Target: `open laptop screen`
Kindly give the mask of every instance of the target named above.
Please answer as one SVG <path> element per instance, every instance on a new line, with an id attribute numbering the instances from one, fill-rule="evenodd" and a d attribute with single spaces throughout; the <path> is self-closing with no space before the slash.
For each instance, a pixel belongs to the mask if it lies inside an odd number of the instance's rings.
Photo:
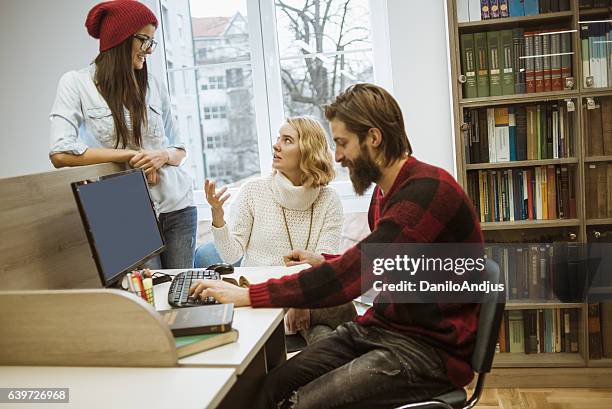
<path id="1" fill-rule="evenodd" d="M 104 286 L 110 286 L 120 278 L 122 274 L 142 265 L 147 260 L 164 250 L 164 242 L 150 197 L 144 173 L 139 168 L 94 179 L 72 183 L 72 188 L 97 268 Z"/>

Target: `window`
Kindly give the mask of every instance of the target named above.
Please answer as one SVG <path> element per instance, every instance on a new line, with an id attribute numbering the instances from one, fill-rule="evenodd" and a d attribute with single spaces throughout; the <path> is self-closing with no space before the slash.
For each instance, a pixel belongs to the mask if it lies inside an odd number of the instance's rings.
<path id="1" fill-rule="evenodd" d="M 244 80 L 242 68 L 233 68 L 226 70 L 227 86 L 229 88 L 234 88 L 243 87 Z"/>
<path id="2" fill-rule="evenodd" d="M 239 185 L 247 178 L 269 172 L 272 162 L 272 145 L 279 127 L 286 116 L 306 114 L 316 116 L 327 129 L 322 107 L 348 86 L 357 82 L 375 82 L 378 77 L 386 80 L 382 85 L 390 89 L 385 21 L 386 0 L 227 0 L 223 2 L 178 0 L 141 0 L 155 5 L 161 11 L 166 65 L 172 101 L 183 98 L 178 105 L 179 117 L 185 117 L 187 111 L 197 123 L 188 131 L 198 133 L 191 138 L 197 146 L 190 146 L 190 158 L 204 174 L 195 174 L 196 185 L 201 187 L 204 177 L 222 178 L 224 183 Z M 339 168 L 338 176 L 333 184 L 341 195 L 346 212 L 365 210 L 369 199 L 355 197 L 344 169 Z M 184 95 L 178 95 L 173 78 L 174 66 L 180 66 L 182 71 L 192 75 L 184 81 Z M 382 22 L 378 37 L 372 35 L 370 19 Z M 191 21 L 191 30 L 178 22 L 181 17 Z M 171 36 L 168 27 L 178 27 L 177 35 Z"/>
<path id="3" fill-rule="evenodd" d="M 275 0 L 275 8 L 284 111 L 286 115 L 311 115 L 318 119 L 328 130 L 323 106 L 331 101 L 334 96 L 356 82 L 373 82 L 373 54 L 369 24 L 370 19 L 368 0 L 321 0 L 317 1 L 299 0 Z M 336 179 L 348 180 L 348 172 L 337 164 L 336 169 L 338 175 Z M 330 146 L 334 147 L 331 135 L 329 139 Z"/>
<path id="4" fill-rule="evenodd" d="M 225 89 L 225 77 L 223 76 L 211 76 L 204 80 L 205 81 L 201 86 L 201 90 Z"/>
<path id="5" fill-rule="evenodd" d="M 228 141 L 228 135 L 224 133 L 217 133 L 215 134 L 206 135 L 206 148 L 209 149 L 227 148 L 229 146 Z"/>
<path id="6" fill-rule="evenodd" d="M 223 119 L 227 118 L 226 111 L 226 107 L 224 106 L 205 106 L 204 109 L 204 119 L 206 120 L 217 119 Z"/>

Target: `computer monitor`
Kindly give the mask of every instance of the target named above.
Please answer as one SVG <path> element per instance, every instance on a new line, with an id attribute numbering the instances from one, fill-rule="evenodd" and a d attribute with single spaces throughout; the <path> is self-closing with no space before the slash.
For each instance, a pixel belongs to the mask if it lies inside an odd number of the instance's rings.
<path id="1" fill-rule="evenodd" d="M 127 272 L 140 267 L 148 260 L 164 250 L 165 244 L 152 203 L 144 173 L 139 168 L 127 171 L 72 183 L 72 188 L 83 224 L 102 283 L 105 287 L 112 286 Z"/>

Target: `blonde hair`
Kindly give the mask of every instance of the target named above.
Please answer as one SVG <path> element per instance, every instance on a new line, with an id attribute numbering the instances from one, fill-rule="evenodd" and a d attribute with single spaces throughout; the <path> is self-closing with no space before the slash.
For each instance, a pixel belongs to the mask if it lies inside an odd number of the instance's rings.
<path id="1" fill-rule="evenodd" d="M 335 178 L 335 172 L 333 166 L 333 159 L 327 138 L 327 134 L 320 122 L 313 118 L 307 116 L 287 117 L 286 122 L 295 129 L 299 137 L 298 142 L 301 156 L 299 167 L 302 173 L 302 185 L 313 187 L 325 186 Z"/>

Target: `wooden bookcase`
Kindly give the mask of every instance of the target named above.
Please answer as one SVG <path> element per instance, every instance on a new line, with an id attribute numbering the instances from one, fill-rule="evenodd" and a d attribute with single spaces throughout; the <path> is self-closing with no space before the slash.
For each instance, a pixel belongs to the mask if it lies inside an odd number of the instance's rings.
<path id="1" fill-rule="evenodd" d="M 570 0 L 570 10 L 530 16 L 511 17 L 465 22 L 457 22 L 457 0 L 446 0 L 449 42 L 457 179 L 468 193 L 468 172 L 487 170 L 523 168 L 548 165 L 565 165 L 575 170 L 576 217 L 550 220 L 528 220 L 481 223 L 486 242 L 518 242 L 543 236 L 555 236 L 556 240 L 581 243 L 589 243 L 599 241 L 612 243 L 612 216 L 592 218 L 587 214 L 587 172 L 591 164 L 612 163 L 612 156 L 588 156 L 588 133 L 585 126 L 587 98 L 612 98 L 612 84 L 607 88 L 586 87 L 583 80 L 581 53 L 580 25 L 587 21 L 612 20 L 612 5 L 608 8 L 579 10 L 579 0 Z M 467 98 L 463 98 L 460 35 L 467 33 L 478 33 L 519 28 L 527 30 L 538 30 L 543 27 L 557 27 L 571 30 L 572 68 L 573 88 L 565 90 L 523 94 Z M 575 107 L 573 123 L 573 153 L 569 158 L 518 161 L 498 163 L 468 163 L 466 155 L 466 125 L 463 120 L 467 109 L 572 100 Z M 579 353 L 497 353 L 494 363 L 494 368 L 488 386 L 543 387 L 557 386 L 564 387 L 612 387 L 612 359 L 589 359 L 588 303 L 543 302 L 539 303 L 509 301 L 506 310 L 570 308 L 579 310 Z M 566 368 L 560 371 L 554 368 Z"/>

